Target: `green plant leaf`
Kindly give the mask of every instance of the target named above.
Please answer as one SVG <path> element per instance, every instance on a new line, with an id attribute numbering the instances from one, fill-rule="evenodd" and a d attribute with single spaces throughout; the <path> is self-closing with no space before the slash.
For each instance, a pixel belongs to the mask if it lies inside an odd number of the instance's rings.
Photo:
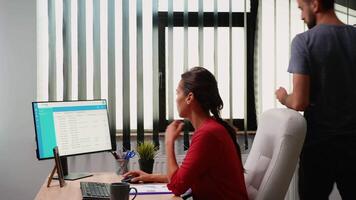
<path id="1" fill-rule="evenodd" d="M 137 152 L 140 158 L 140 159 L 149 160 L 154 159 L 158 152 L 157 153 L 157 148 L 155 146 L 152 142 L 144 142 L 139 144 L 138 144 L 137 148 Z"/>

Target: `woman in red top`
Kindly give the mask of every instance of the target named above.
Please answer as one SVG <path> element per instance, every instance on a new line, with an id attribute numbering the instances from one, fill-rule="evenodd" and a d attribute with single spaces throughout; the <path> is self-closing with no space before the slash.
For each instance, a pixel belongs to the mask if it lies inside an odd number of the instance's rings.
<path id="1" fill-rule="evenodd" d="M 194 199 L 233 200 L 243 200 L 248 199 L 245 185 L 239 145 L 236 141 L 236 135 L 234 130 L 224 121 L 220 118 L 220 111 L 223 107 L 223 103 L 218 90 L 217 83 L 214 76 L 207 70 L 201 67 L 196 67 L 184 73 L 177 89 L 176 99 L 177 107 L 180 117 L 189 119 L 195 130 L 190 147 L 184 160 L 181 166 L 178 166 L 175 155 L 174 148 L 175 141 L 182 131 L 183 123 L 180 121 L 174 121 L 167 127 L 165 141 L 167 157 L 167 175 L 152 175 L 139 171 L 129 172 L 123 176 L 132 175 L 138 176 L 131 181 L 145 181 L 168 182 L 168 188 L 176 195 L 180 195 L 186 192 L 190 187 Z M 214 117 L 209 116 L 211 112 Z"/>

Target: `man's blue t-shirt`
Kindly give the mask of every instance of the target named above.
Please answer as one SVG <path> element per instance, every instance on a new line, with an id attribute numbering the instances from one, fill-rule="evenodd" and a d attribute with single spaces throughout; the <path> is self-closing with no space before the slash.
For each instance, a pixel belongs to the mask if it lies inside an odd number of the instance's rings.
<path id="1" fill-rule="evenodd" d="M 305 114 L 308 125 L 308 138 L 317 138 L 329 135 L 344 134 L 352 134 L 356 136 L 356 28 L 348 25 L 331 25 L 321 24 L 303 33 L 297 35 L 293 40 L 291 50 L 291 57 L 288 69 L 289 73 L 305 74 L 310 76 L 310 106 L 306 109 Z"/>

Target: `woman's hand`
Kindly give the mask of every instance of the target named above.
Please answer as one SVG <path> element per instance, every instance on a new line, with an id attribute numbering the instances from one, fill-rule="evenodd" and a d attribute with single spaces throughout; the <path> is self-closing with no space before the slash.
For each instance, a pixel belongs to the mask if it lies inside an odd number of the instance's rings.
<path id="1" fill-rule="evenodd" d="M 124 178 L 128 176 L 132 176 L 135 177 L 131 179 L 131 182 L 141 182 L 139 181 L 146 182 L 153 182 L 151 175 L 152 174 L 149 174 L 140 170 L 136 170 L 138 171 L 130 171 L 124 174 L 123 175 Z"/>
<path id="2" fill-rule="evenodd" d="M 149 174 L 140 170 L 136 170 L 138 171 L 130 171 L 124 174 L 123 176 L 124 178 L 128 176 L 132 176 L 135 177 L 131 179 L 131 182 L 135 183 L 140 182 L 150 182 L 167 183 L 168 181 L 168 180 L 166 175 L 154 174 Z"/>
<path id="3" fill-rule="evenodd" d="M 167 127 L 166 132 L 165 139 L 166 145 L 167 165 L 167 176 L 168 180 L 170 180 L 175 171 L 178 169 L 178 165 L 176 159 L 174 149 L 174 142 L 180 134 L 181 130 L 182 131 L 184 123 L 181 121 L 174 121 Z"/>
<path id="4" fill-rule="evenodd" d="M 168 126 L 166 130 L 165 141 L 169 143 L 173 142 L 177 139 L 181 132 L 183 128 L 184 123 L 182 121 L 176 120 L 175 120 Z"/>

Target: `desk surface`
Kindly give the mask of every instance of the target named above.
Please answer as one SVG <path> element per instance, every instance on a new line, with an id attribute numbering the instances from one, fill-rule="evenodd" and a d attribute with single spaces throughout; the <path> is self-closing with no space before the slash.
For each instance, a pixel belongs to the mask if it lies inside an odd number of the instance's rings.
<path id="1" fill-rule="evenodd" d="M 53 180 L 50 187 L 47 189 L 47 178 L 34 199 L 38 200 L 49 200 L 47 199 L 56 200 L 56 199 L 61 200 L 65 199 L 68 200 L 81 200 L 82 198 L 80 187 L 80 181 L 104 182 L 106 183 L 119 182 L 120 178 L 114 173 L 93 173 L 93 176 L 87 178 L 81 179 L 74 181 L 66 181 L 66 185 L 60 189 L 58 180 Z M 136 200 L 181 200 L 181 198 L 172 196 L 174 194 L 165 194 L 163 195 L 137 195 Z"/>

